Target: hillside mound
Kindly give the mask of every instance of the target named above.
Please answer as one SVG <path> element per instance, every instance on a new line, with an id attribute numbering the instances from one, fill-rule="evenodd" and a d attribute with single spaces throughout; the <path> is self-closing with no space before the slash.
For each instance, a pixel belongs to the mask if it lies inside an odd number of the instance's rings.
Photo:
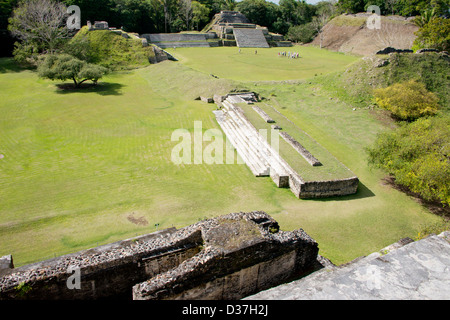
<path id="1" fill-rule="evenodd" d="M 128 34 L 119 30 L 115 31 L 105 30 L 94 30 L 90 31 L 87 27 L 83 27 L 74 37 L 69 44 L 71 48 L 72 54 L 91 63 L 95 63 L 113 70 L 123 70 L 136 68 L 149 65 L 152 58 L 154 58 L 155 54 L 151 46 L 143 47 L 142 40 L 132 34 Z"/>
<path id="2" fill-rule="evenodd" d="M 450 78 L 448 75 L 448 70 L 450 66 L 450 56 L 444 52 L 439 53 L 435 52 L 426 52 L 424 53 L 392 53 L 388 55 L 373 55 L 367 56 L 352 65 L 343 73 L 338 76 L 339 82 L 346 93 L 360 100 L 364 97 L 363 101 L 370 100 L 374 89 L 387 87 L 395 83 L 399 83 L 411 80 L 415 80 L 424 84 L 428 90 L 435 93 L 440 100 L 439 103 L 443 109 L 450 110 Z"/>
<path id="3" fill-rule="evenodd" d="M 410 49 L 416 37 L 414 34 L 419 28 L 413 24 L 412 18 L 407 18 L 396 16 L 381 17 L 381 29 L 369 29 L 366 22 L 370 15 L 366 13 L 361 13 L 357 14 L 344 14 L 337 17 L 328 22 L 323 29 L 323 34 L 318 36 L 313 40 L 312 44 L 326 48 L 334 51 L 364 55 L 369 55 L 387 47 L 393 47 L 397 49 Z"/>

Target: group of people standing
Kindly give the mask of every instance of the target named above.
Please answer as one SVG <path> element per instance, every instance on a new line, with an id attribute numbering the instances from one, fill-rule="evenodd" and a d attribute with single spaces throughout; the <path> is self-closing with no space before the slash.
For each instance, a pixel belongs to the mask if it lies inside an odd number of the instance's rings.
<path id="1" fill-rule="evenodd" d="M 295 59 L 300 57 L 299 53 L 295 52 L 289 52 L 283 51 L 285 52 L 278 52 L 278 56 L 281 57 L 285 56 L 291 59 Z"/>

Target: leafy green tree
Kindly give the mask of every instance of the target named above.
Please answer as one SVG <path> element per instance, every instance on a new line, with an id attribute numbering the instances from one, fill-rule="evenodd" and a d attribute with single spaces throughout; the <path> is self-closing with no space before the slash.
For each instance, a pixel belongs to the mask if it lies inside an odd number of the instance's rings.
<path id="1" fill-rule="evenodd" d="M 210 9 L 205 5 L 199 2 L 194 0 L 192 3 L 193 16 L 192 21 L 197 30 L 200 30 L 201 27 L 209 21 L 209 17 Z"/>
<path id="2" fill-rule="evenodd" d="M 90 80 L 95 83 L 107 73 L 107 69 L 103 67 L 85 62 L 67 54 L 61 54 L 57 55 L 47 55 L 38 67 L 38 73 L 40 77 L 47 78 L 53 80 L 72 80 L 77 88 L 83 83 Z"/>
<path id="3" fill-rule="evenodd" d="M 445 206 L 450 205 L 450 160 L 450 116 L 445 116 L 439 117 L 422 118 L 412 123 L 403 123 L 398 129 L 380 134 L 372 147 L 367 150 L 369 164 L 382 169 L 394 177 L 397 183 L 407 187 L 413 192 L 417 193 L 424 199 L 430 201 L 439 201 Z"/>
<path id="4" fill-rule="evenodd" d="M 308 43 L 312 41 L 317 33 L 317 31 L 315 27 L 312 23 L 306 23 L 308 24 L 294 26 L 290 27 L 287 34 L 286 35 L 288 39 L 295 42 L 304 43 Z"/>
<path id="5" fill-rule="evenodd" d="M 239 2 L 237 6 L 238 10 L 243 14 L 253 23 L 260 25 L 265 26 L 272 30 L 274 29 L 274 24 L 277 20 L 279 7 L 275 4 L 264 0 L 244 0 Z"/>
<path id="6" fill-rule="evenodd" d="M 434 48 L 434 49 L 446 51 L 450 49 L 450 20 L 444 18 L 437 17 L 433 18 L 416 32 L 417 37 L 414 42 L 414 49 L 423 48 Z"/>
<path id="7" fill-rule="evenodd" d="M 374 90 L 374 94 L 376 102 L 380 107 L 389 111 L 396 117 L 402 120 L 414 120 L 424 116 L 437 114 L 439 98 L 433 93 L 426 90 L 425 85 L 414 80 L 412 80 L 402 83 L 397 83 L 388 87 Z"/>

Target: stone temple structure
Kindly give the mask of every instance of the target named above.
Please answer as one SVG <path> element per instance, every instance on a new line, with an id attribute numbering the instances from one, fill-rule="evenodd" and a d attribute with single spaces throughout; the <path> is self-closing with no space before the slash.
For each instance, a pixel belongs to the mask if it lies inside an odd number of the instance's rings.
<path id="1" fill-rule="evenodd" d="M 216 14 L 212 20 L 201 33 L 175 33 L 153 34 L 143 34 L 140 36 L 149 42 L 163 49 L 167 48 L 188 47 L 207 47 L 232 46 L 258 48 L 267 48 L 271 46 L 283 47 L 292 46 L 291 41 L 285 41 L 283 35 L 272 33 L 265 27 L 251 23 L 242 13 L 234 11 L 222 11 Z"/>

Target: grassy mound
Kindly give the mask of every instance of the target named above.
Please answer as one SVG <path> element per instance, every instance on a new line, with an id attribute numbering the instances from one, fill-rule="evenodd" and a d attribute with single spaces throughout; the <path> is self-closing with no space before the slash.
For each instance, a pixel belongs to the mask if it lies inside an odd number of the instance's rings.
<path id="1" fill-rule="evenodd" d="M 107 30 L 97 30 L 91 31 L 85 26 L 76 34 L 69 44 L 70 49 L 78 58 L 85 58 L 89 62 L 101 65 L 112 70 L 118 70 L 131 69 L 149 65 L 149 59 L 155 55 L 151 47 L 143 47 L 141 40 L 130 37 L 126 38 L 116 32 Z"/>
<path id="2" fill-rule="evenodd" d="M 441 53 L 430 53 L 416 54 L 402 53 L 404 54 L 376 55 L 366 57 L 357 61 L 348 67 L 344 73 L 333 73 L 312 81 L 320 84 L 334 94 L 350 103 L 356 107 L 366 107 L 372 103 L 373 90 L 377 88 L 384 88 L 399 82 L 403 82 L 411 80 L 415 80 L 424 84 L 427 90 L 435 93 L 438 97 L 441 108 L 445 110 L 450 110 L 450 77 L 447 72 L 450 66 L 450 60 L 449 56 Z"/>

